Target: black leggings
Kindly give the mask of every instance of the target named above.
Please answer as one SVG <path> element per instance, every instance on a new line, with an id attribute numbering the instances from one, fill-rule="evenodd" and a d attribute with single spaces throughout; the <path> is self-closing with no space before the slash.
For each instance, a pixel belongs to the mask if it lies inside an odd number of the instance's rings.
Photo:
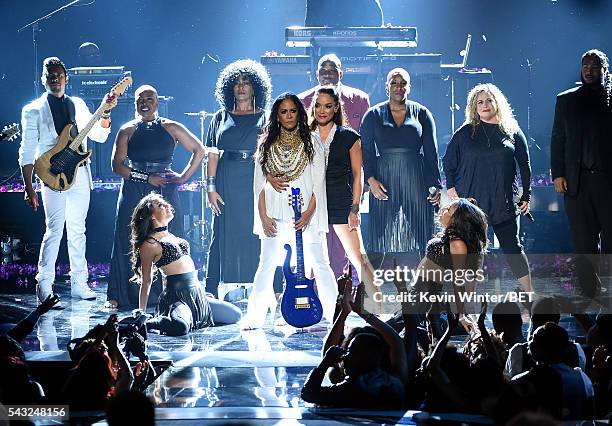
<path id="1" fill-rule="evenodd" d="M 197 271 L 166 276 L 166 285 L 159 298 L 158 306 L 155 317 L 147 321 L 147 328 L 154 330 L 158 330 L 163 334 L 174 336 L 184 335 L 192 330 L 214 325 L 210 306 L 203 287 L 198 280 Z"/>
<path id="2" fill-rule="evenodd" d="M 493 230 L 500 244 L 500 246 L 505 255 L 507 260 L 514 275 L 517 279 L 525 276 L 530 273 L 528 261 L 521 244 L 520 244 L 518 232 L 519 232 L 519 225 L 520 215 L 515 218 L 498 224 L 492 224 Z"/>
<path id="3" fill-rule="evenodd" d="M 162 334 L 173 336 L 179 336 L 187 334 L 190 330 L 193 322 L 191 311 L 187 305 L 181 302 L 176 302 L 170 306 L 170 310 L 167 315 L 157 315 L 149 320 L 147 322 L 147 328 L 151 330 L 157 330 Z"/>

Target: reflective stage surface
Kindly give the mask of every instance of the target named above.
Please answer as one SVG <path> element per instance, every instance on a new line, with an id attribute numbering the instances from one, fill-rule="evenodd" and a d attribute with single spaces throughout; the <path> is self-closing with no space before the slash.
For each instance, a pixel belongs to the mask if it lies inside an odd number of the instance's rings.
<path id="1" fill-rule="evenodd" d="M 148 395 L 156 402 L 159 424 L 194 424 L 194 419 L 203 419 L 205 423 L 220 424 L 229 421 L 258 424 L 275 424 L 282 420 L 291 424 L 332 424 L 336 422 L 359 424 L 397 422 L 404 424 L 416 424 L 417 413 L 336 410 L 317 408 L 305 403 L 300 397 L 300 390 L 310 370 L 319 363 L 322 344 L 327 331 L 327 322 L 300 332 L 286 325 L 278 325 L 278 312 L 275 318 L 277 325 L 269 317 L 265 329 L 241 331 L 237 324 L 207 328 L 182 337 L 170 337 L 149 333 L 147 350 L 152 360 L 167 360 L 173 363 L 148 390 Z M 82 336 L 95 325 L 106 321 L 110 312 L 103 309 L 106 285 L 102 284 L 95 290 L 98 296 L 96 301 L 79 301 L 71 299 L 68 284 L 57 284 L 56 288 L 66 309 L 52 311 L 41 317 L 32 334 L 22 343 L 30 361 L 69 360 L 65 348 L 70 339 Z M 16 322 L 36 307 L 34 294 L 0 294 L 1 322 Z M 539 295 L 559 290 L 552 280 L 535 279 L 534 283 Z M 516 281 L 509 278 L 497 281 L 496 290 L 511 291 L 516 285 Z M 573 336 L 584 334 L 571 319 L 564 317 L 564 324 Z M 354 314 L 350 314 L 347 326 L 363 325 L 363 321 Z M 246 299 L 235 303 L 245 311 Z M 118 311 L 119 318 L 130 315 L 129 311 Z M 485 421 L 479 418 L 469 418 L 470 423 Z"/>

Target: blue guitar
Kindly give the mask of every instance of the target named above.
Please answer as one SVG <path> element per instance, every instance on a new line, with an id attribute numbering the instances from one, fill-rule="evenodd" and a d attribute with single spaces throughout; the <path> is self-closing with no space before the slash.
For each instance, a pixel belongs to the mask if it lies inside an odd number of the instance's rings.
<path id="1" fill-rule="evenodd" d="M 284 247 L 287 253 L 283 266 L 283 271 L 286 283 L 286 287 L 281 302 L 281 312 L 283 317 L 288 324 L 294 327 L 299 328 L 307 327 L 318 323 L 322 318 L 323 313 L 322 306 L 317 294 L 314 289 L 314 280 L 305 277 L 303 252 L 302 231 L 296 229 L 296 246 L 297 268 L 295 274 L 291 269 L 290 263 L 292 254 L 291 246 L 287 243 Z M 303 201 L 299 188 L 291 188 L 290 203 L 294 211 L 296 221 L 300 219 L 301 215 L 301 208 Z"/>

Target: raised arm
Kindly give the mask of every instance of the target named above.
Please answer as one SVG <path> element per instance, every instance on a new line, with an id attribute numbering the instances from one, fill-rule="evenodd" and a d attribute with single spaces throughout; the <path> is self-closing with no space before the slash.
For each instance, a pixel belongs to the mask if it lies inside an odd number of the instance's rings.
<path id="1" fill-rule="evenodd" d="M 368 312 L 360 306 L 360 303 L 351 303 L 352 310 L 365 320 L 367 324 L 375 328 L 389 347 L 390 365 L 395 374 L 406 385 L 409 380 L 407 360 L 403 342 L 398 333 L 389 325 L 382 321 L 373 314 Z M 361 300 L 364 293 L 364 286 L 360 283 L 356 297 L 357 301 Z"/>
<path id="2" fill-rule="evenodd" d="M 474 325 L 465 315 L 465 306 L 461 298 L 460 293 L 470 292 L 475 290 L 473 281 L 469 281 L 465 278 L 466 274 L 466 269 L 468 265 L 468 251 L 467 246 L 463 240 L 455 239 L 450 242 L 450 250 L 452 259 L 453 271 L 453 277 L 457 277 L 457 271 L 463 271 L 464 283 L 460 285 L 454 282 L 453 283 L 453 289 L 459 315 L 459 321 L 464 328 L 468 331 L 472 329 Z"/>

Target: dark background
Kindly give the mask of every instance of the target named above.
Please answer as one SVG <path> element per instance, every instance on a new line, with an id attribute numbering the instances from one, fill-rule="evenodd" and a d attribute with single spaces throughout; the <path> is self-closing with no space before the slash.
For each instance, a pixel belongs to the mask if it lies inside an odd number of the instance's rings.
<path id="1" fill-rule="evenodd" d="M 254 0 L 207 1 L 203 0 L 95 0 L 94 4 L 68 8 L 40 25 L 38 60 L 35 66 L 31 29 L 18 33 L 18 28 L 68 3 L 63 0 L 0 0 L 0 40 L 2 51 L 0 66 L 0 125 L 19 120 L 21 107 L 34 98 L 34 79 L 40 78 L 40 64 L 43 57 L 58 56 L 70 67 L 78 66 L 77 48 L 84 41 L 94 41 L 100 46 L 106 65 L 122 65 L 133 72 L 135 85 L 151 84 L 157 87 L 159 94 L 175 98 L 167 104 L 167 116 L 181 121 L 199 135 L 199 123 L 196 118 L 184 116 L 182 112 L 218 109 L 212 90 L 220 70 L 227 64 L 239 58 L 259 58 L 266 50 L 299 55 L 303 50 L 287 48 L 284 42 L 284 27 L 291 25 L 303 25 L 306 1 Z M 530 143 L 534 173 L 548 172 L 548 150 L 556 93 L 571 87 L 579 78 L 580 54 L 591 48 L 598 48 L 610 54 L 612 41 L 612 6 L 606 0 L 524 0 L 502 1 L 458 0 L 437 1 L 413 0 L 381 0 L 387 24 L 417 26 L 419 33 L 418 48 L 394 51 L 400 53 L 441 53 L 443 63 L 458 63 L 468 32 L 474 36 L 467 66 L 492 69 L 493 80 L 509 98 L 522 128 L 527 132 L 527 109 L 531 106 Z M 442 80 L 440 94 L 430 95 L 423 93 L 423 104 L 438 105 L 436 117 L 441 155 L 450 136 L 449 83 Z M 0 182 L 17 172 L 18 141 L 0 145 Z M 40 220 L 31 222 L 10 208 L 5 197 L 1 219 L 4 228 L 10 222 L 30 223 L 38 241 L 42 232 L 42 212 L 37 213 Z M 284 90 L 302 91 L 311 85 L 306 75 L 302 78 L 282 79 L 273 77 L 274 95 Z M 105 204 L 93 203 L 89 223 L 91 237 L 91 217 L 103 218 L 102 222 L 111 224 L 115 207 L 113 194 Z M 113 127 L 118 129 L 123 117 L 131 118 L 131 101 L 127 100 L 114 116 Z M 468 88 L 476 81 L 457 85 L 457 102 L 463 105 Z M 110 162 L 111 139 L 105 149 L 96 152 L 99 162 Z M 103 231 L 96 227 L 100 235 L 89 240 L 93 245 L 108 237 L 110 229 Z M 184 152 L 177 154 L 176 167 L 181 168 L 188 155 Z M 348 84 L 359 85 L 359 79 L 346 78 Z"/>
<path id="2" fill-rule="evenodd" d="M 286 26 L 303 24 L 306 1 L 254 0 L 205 1 L 201 0 L 96 0 L 92 5 L 70 7 L 40 25 L 38 65 L 45 56 L 58 55 L 69 67 L 77 65 L 77 48 L 83 41 L 94 41 L 99 45 L 107 65 L 124 65 L 133 72 L 136 85 L 148 83 L 157 87 L 160 94 L 175 97 L 169 105 L 169 116 L 182 121 L 195 132 L 199 133 L 198 119 L 182 116 L 185 111 L 214 110 L 218 107 L 212 94 L 217 75 L 223 66 L 238 58 L 259 58 L 267 49 L 289 54 L 304 53 L 284 46 L 284 30 Z M 531 136 L 536 142 L 531 146 L 535 172 L 544 172 L 548 169 L 547 157 L 555 94 L 571 86 L 579 77 L 579 61 L 581 53 L 590 48 L 599 48 L 610 54 L 612 39 L 612 6 L 605 0 L 537 0 L 491 1 L 469 0 L 428 1 L 422 0 L 381 0 L 386 22 L 417 27 L 419 32 L 419 46 L 402 53 L 441 53 L 443 63 L 460 63 L 459 51 L 463 48 L 467 33 L 474 35 L 468 65 L 493 70 L 493 80 L 509 98 L 523 129 L 527 131 L 527 109 L 529 96 L 527 59 L 531 64 Z M 31 29 L 18 33 L 17 28 L 67 3 L 63 0 L 0 0 L 0 40 L 3 54 L 0 66 L 0 123 L 18 121 L 21 107 L 33 98 L 35 73 Z M 16 169 L 17 143 L 0 145 L 0 177 L 9 175 Z M 284 81 L 277 79 L 275 94 L 282 90 L 301 91 L 310 85 L 305 75 L 303 80 L 293 80 L 292 87 L 285 87 Z M 438 116 L 439 136 L 442 149 L 450 134 L 448 117 Z M 464 101 L 466 93 L 461 86 L 457 92 L 458 101 Z M 449 99 L 442 99 L 443 105 L 450 105 Z M 37 65 L 36 79 L 41 75 Z"/>

